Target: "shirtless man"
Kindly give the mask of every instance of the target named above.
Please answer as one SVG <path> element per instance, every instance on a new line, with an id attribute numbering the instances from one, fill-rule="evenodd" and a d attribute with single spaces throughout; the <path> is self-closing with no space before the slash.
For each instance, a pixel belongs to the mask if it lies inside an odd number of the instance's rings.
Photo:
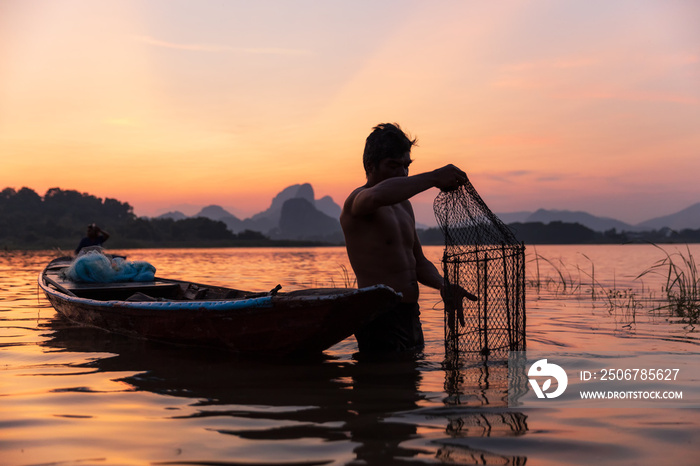
<path id="1" fill-rule="evenodd" d="M 434 171 L 408 176 L 411 147 L 417 142 L 408 138 L 397 124 L 379 124 L 367 138 L 363 158 L 368 183 L 353 191 L 345 201 L 340 218 L 349 259 L 360 288 L 384 283 L 403 295 L 400 305 L 384 314 L 355 334 L 360 352 L 378 352 L 399 351 L 423 348 L 423 336 L 418 305 L 419 283 L 440 290 L 443 296 L 454 295 L 455 287 L 445 294 L 446 284 L 434 264 L 425 257 L 415 229 L 415 218 L 409 199 L 415 195 L 434 187 L 444 190 L 455 189 L 467 180 L 466 174 L 454 165 L 447 165 Z M 458 302 L 447 303 L 448 306 L 461 309 L 463 296 L 476 301 L 475 296 L 457 286 Z"/>
<path id="2" fill-rule="evenodd" d="M 94 246 L 102 246 L 103 243 L 109 239 L 110 235 L 105 231 L 101 229 L 94 223 L 87 226 L 87 234 L 84 238 L 83 237 L 75 251 L 75 256 L 84 248 Z"/>

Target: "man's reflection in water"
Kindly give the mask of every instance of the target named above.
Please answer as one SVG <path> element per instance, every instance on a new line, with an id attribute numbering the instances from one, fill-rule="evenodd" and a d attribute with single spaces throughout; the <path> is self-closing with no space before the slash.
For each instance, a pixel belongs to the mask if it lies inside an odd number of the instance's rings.
<path id="1" fill-rule="evenodd" d="M 417 426 L 411 423 L 393 422 L 386 419 L 398 412 L 414 410 L 422 398 L 419 388 L 422 377 L 414 354 L 402 354 L 383 357 L 369 358 L 359 357 L 353 368 L 352 376 L 353 386 L 350 401 L 352 413 L 356 415 L 348 421 L 348 427 L 352 441 L 359 444 L 354 450 L 357 460 L 372 465 L 394 464 L 398 458 L 404 459 L 416 456 L 420 452 L 400 446 L 402 443 L 415 437 L 417 433 Z"/>
<path id="2" fill-rule="evenodd" d="M 291 441 L 317 438 L 329 442 L 352 442 L 352 451 L 358 464 L 425 463 L 427 456 L 434 456 L 440 461 L 461 464 L 524 464 L 525 458 L 474 449 L 468 445 L 474 437 L 512 437 L 527 433 L 526 415 L 507 409 L 504 366 L 481 364 L 445 369 L 444 406 L 426 410 L 425 396 L 421 390 L 425 375 L 425 360 L 417 356 L 378 360 L 357 359 L 353 364 L 322 361 L 303 363 L 268 363 L 212 357 L 211 353 L 196 354 L 191 350 L 149 344 L 87 328 L 77 327 L 56 322 L 46 346 L 91 354 L 84 365 L 109 374 L 121 374 L 120 380 L 140 390 L 193 399 L 192 409 L 172 418 L 173 427 L 183 419 L 224 418 L 250 419 L 269 424 L 269 428 L 247 428 L 237 420 L 235 428 L 223 428 L 217 420 L 209 430 L 251 441 L 279 442 L 282 448 Z M 419 429 L 426 416 L 431 430 L 437 421 L 444 420 L 445 434 L 442 438 L 428 438 Z M 322 449 L 316 458 L 305 458 L 310 461 L 333 461 Z M 105 358 L 93 358 L 95 352 L 107 353 Z M 266 458 L 266 451 L 259 451 L 259 458 Z M 137 373 L 123 378 L 125 371 Z"/>

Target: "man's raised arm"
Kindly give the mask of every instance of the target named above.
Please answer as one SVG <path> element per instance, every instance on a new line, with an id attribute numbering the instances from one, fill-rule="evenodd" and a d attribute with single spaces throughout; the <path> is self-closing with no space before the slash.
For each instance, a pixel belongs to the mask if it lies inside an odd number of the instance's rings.
<path id="1" fill-rule="evenodd" d="M 433 187 L 439 188 L 443 190 L 450 190 L 456 188 L 467 180 L 466 174 L 455 165 L 447 165 L 441 168 L 428 172 L 410 176 L 394 177 L 385 180 L 371 187 L 360 190 L 353 199 L 350 214 L 355 215 L 366 215 L 384 206 L 394 205 L 407 200 L 416 195 Z"/>

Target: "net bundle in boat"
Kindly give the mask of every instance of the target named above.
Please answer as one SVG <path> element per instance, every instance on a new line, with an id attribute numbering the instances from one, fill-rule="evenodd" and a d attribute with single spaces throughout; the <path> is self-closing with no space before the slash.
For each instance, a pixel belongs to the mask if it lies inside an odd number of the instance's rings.
<path id="1" fill-rule="evenodd" d="M 463 185 L 452 191 L 441 191 L 434 201 L 434 211 L 445 240 L 445 248 L 442 261 L 444 277 L 452 285 L 458 285 L 478 297 L 478 301 L 463 300 L 463 315 L 445 305 L 445 348 L 447 354 L 480 353 L 484 355 L 525 350 L 525 245 L 518 241 L 513 233 L 487 206 L 469 181 Z M 445 303 L 452 299 L 449 294 L 455 287 L 446 287 Z"/>

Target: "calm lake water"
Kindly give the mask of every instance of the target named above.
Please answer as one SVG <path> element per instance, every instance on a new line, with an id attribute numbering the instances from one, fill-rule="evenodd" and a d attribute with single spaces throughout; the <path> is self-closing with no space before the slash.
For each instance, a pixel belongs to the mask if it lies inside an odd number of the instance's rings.
<path id="1" fill-rule="evenodd" d="M 397 464 L 486 464 L 509 465 L 608 464 L 698 464 L 700 437 L 699 409 L 511 409 L 506 402 L 506 371 L 502 365 L 477 363 L 455 370 L 445 368 L 442 307 L 437 293 L 424 287 L 420 301 L 427 348 L 418 356 L 368 362 L 353 356 L 357 347 L 352 337 L 328 350 L 320 361 L 242 361 L 227 355 L 149 344 L 62 322 L 37 289 L 37 275 L 56 252 L 0 252 L 0 465 L 84 465 Z M 633 278 L 664 257 L 663 251 L 649 245 L 528 247 L 527 332 L 529 351 L 700 351 L 698 330 L 623 303 L 631 294 L 638 297 L 659 295 L 661 277 Z M 302 249 L 198 249 L 110 251 L 155 264 L 159 275 L 252 290 L 269 290 L 279 283 L 285 292 L 308 287 L 345 286 L 350 268 L 343 248 L 306 248 Z M 591 275 L 599 285 L 622 292 L 612 313 L 605 298 L 591 299 Z M 426 255 L 439 266 L 443 248 L 426 247 Z M 667 246 L 665 250 L 686 252 L 685 246 Z M 691 245 L 691 252 L 700 256 L 700 245 Z"/>

